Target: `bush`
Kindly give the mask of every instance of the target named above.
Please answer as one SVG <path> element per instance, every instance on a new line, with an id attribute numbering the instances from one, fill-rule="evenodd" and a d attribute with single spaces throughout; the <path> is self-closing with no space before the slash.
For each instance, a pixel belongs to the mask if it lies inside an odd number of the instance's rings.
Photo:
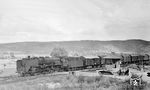
<path id="1" fill-rule="evenodd" d="M 100 82 L 101 81 L 103 77 L 102 76 L 98 76 L 96 77 L 95 78 L 95 82 Z"/>
<path id="2" fill-rule="evenodd" d="M 95 82 L 94 78 L 88 77 L 90 78 L 86 78 L 86 82 L 89 84 L 91 84 Z"/>
<path id="3" fill-rule="evenodd" d="M 85 81 L 85 76 L 79 76 L 78 79 L 78 83 L 84 83 Z"/>

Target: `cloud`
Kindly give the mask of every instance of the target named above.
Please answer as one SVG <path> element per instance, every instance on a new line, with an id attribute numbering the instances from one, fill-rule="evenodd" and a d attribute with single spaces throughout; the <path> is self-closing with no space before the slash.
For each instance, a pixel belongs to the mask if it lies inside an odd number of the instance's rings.
<path id="1" fill-rule="evenodd" d="M 150 37 L 148 37 L 150 26 L 150 11 L 149 13 L 150 7 L 150 0 L 12 0 L 6 0 L 4 1 L 0 0 L 0 42 L 5 42 L 28 41 L 38 41 L 73 40 L 78 40 L 82 39 L 83 40 L 87 39 L 94 40 L 103 40 L 122 39 L 139 38 L 143 39 L 150 40 Z"/>
<path id="2" fill-rule="evenodd" d="M 150 22 L 148 21 L 143 21 L 138 22 L 124 23 L 111 23 L 111 24 L 106 26 L 105 28 L 107 32 L 107 34 L 113 38 L 124 39 L 133 38 L 146 39 L 146 40 L 150 39 L 149 35 L 150 31 L 149 32 L 150 26 Z"/>
<path id="3" fill-rule="evenodd" d="M 111 5 L 108 6 L 107 10 L 103 10 L 109 12 L 108 18 L 106 18 L 107 23 L 105 25 L 105 31 L 108 35 L 109 36 L 113 39 L 127 39 L 136 38 L 141 39 L 150 40 L 150 38 L 148 34 L 150 33 L 149 28 L 150 30 L 150 12 L 149 14 L 150 6 L 150 1 L 146 0 L 128 0 L 122 1 L 124 0 L 119 0 L 111 2 L 107 2 L 108 0 L 105 1 L 108 3 L 110 3 L 114 5 L 114 8 L 110 7 Z M 110 12 L 109 11 L 110 10 L 113 12 Z"/>

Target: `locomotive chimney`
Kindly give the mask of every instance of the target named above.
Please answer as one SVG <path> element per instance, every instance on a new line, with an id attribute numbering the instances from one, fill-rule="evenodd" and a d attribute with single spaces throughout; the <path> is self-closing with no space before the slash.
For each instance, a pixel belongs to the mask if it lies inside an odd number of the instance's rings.
<path id="1" fill-rule="evenodd" d="M 28 56 L 28 59 L 30 59 L 30 56 Z"/>

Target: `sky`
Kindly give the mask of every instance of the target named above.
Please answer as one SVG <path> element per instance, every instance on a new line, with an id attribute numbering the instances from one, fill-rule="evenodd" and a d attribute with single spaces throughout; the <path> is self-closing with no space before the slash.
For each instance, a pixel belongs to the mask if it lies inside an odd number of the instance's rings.
<path id="1" fill-rule="evenodd" d="M 138 39 L 142 39 L 150 41 L 150 0 L 0 0 L 0 43 L 16 42 L 33 41 L 54 41 L 87 40 L 115 40 Z"/>

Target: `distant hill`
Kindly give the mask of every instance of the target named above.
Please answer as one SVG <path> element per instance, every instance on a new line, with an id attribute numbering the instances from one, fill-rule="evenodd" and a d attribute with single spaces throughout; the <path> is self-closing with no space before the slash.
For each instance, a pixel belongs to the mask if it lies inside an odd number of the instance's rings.
<path id="1" fill-rule="evenodd" d="M 77 54 L 82 55 L 93 55 L 107 53 L 113 52 L 122 53 L 149 53 L 150 55 L 150 42 L 138 39 L 133 39 L 131 40 L 122 40 L 104 41 L 91 40 L 73 41 L 69 41 L 51 42 L 24 42 L 10 43 L 0 44 L 0 53 L 12 52 L 20 54 L 50 54 L 51 50 L 56 47 L 62 47 L 66 49 L 71 55 Z"/>

